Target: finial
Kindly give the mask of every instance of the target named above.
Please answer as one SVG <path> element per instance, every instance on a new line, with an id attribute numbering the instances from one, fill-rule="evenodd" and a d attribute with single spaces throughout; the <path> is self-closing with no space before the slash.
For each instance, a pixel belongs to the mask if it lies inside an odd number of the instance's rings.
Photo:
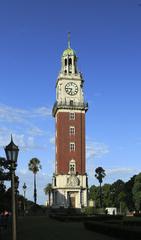
<path id="1" fill-rule="evenodd" d="M 13 142 L 13 138 L 11 133 L 11 142 Z"/>
<path id="2" fill-rule="evenodd" d="M 68 48 L 70 48 L 70 32 L 68 32 Z"/>

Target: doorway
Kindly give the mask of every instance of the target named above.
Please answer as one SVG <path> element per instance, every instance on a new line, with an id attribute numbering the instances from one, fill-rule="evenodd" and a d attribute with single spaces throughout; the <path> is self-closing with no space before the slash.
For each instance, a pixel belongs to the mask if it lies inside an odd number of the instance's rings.
<path id="1" fill-rule="evenodd" d="M 69 195 L 69 207 L 74 208 L 76 208 L 76 193 L 72 192 L 69 192 L 68 197 Z"/>

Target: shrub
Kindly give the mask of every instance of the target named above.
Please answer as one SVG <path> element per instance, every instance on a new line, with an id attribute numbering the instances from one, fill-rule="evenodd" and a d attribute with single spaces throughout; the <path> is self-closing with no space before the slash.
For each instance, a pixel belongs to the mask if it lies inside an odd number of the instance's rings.
<path id="1" fill-rule="evenodd" d="M 104 214 L 105 213 L 105 209 L 101 208 L 87 207 L 86 207 L 82 210 L 82 214 L 83 213 L 87 215 L 93 215 Z"/>

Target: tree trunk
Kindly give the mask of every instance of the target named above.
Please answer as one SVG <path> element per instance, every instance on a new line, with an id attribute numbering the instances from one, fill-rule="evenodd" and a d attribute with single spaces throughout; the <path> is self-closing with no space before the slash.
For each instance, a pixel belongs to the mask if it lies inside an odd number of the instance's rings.
<path id="1" fill-rule="evenodd" d="M 34 173 L 34 203 L 36 204 L 37 199 L 37 195 L 36 184 L 36 173 Z"/>
<path id="2" fill-rule="evenodd" d="M 102 208 L 102 194 L 101 181 L 100 184 L 100 208 Z"/>

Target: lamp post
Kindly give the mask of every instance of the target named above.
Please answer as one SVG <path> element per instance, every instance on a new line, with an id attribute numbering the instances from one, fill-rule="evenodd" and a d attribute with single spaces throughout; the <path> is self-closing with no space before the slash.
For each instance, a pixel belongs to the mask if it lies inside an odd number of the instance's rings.
<path id="1" fill-rule="evenodd" d="M 11 142 L 4 148 L 5 150 L 6 155 L 7 159 L 7 164 L 8 164 L 11 175 L 11 182 L 12 198 L 12 240 L 16 240 L 16 212 L 15 195 L 15 170 L 16 170 L 18 154 L 19 150 L 18 146 L 15 145 L 13 141 L 12 136 L 11 137 Z"/>
<path id="2" fill-rule="evenodd" d="M 25 182 L 23 186 L 24 198 L 24 216 L 25 214 L 25 209 L 26 211 L 25 207 L 25 203 L 26 191 L 27 187 Z"/>

